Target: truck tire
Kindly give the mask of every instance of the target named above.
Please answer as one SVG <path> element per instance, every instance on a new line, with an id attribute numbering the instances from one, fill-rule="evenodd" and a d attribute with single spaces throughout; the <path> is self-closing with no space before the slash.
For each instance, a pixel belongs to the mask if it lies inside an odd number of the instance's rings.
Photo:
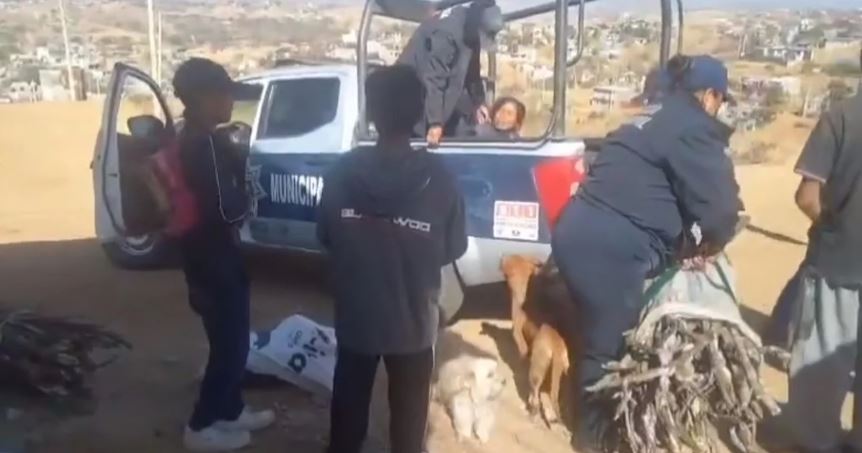
<path id="1" fill-rule="evenodd" d="M 464 294 L 462 282 L 457 272 L 457 267 L 453 264 L 444 267 L 441 272 L 441 290 L 439 306 L 440 308 L 440 325 L 443 328 L 453 325 L 458 319 L 458 315 L 461 311 L 464 301 Z"/>
<path id="2" fill-rule="evenodd" d="M 103 250 L 113 265 L 123 269 L 134 270 L 150 270 L 166 268 L 173 263 L 174 251 L 169 241 L 158 235 L 143 235 L 145 236 L 121 238 L 115 241 L 102 244 Z"/>

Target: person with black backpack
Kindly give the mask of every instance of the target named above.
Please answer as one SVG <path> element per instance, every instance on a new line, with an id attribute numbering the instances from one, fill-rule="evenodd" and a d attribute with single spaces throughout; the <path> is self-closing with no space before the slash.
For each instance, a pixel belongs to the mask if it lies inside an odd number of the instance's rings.
<path id="1" fill-rule="evenodd" d="M 240 250 L 237 230 L 250 208 L 245 188 L 245 157 L 238 154 L 226 136 L 216 132 L 217 126 L 230 122 L 233 106 L 233 93 L 245 86 L 232 80 L 223 67 L 209 60 L 193 57 L 179 66 L 173 81 L 175 93 L 185 106 L 183 130 L 178 138 L 181 167 L 189 190 L 193 196 L 196 214 L 193 226 L 178 238 L 191 307 L 201 317 L 210 348 L 208 361 L 196 406 L 184 434 L 184 445 L 191 451 L 218 452 L 238 449 L 250 444 L 250 431 L 264 428 L 274 423 L 275 415 L 271 410 L 255 412 L 245 405 L 241 393 L 241 384 L 249 351 L 250 321 L 249 313 L 250 293 L 249 280 Z"/>
<path id="2" fill-rule="evenodd" d="M 333 386 L 329 453 L 359 453 L 367 433 L 370 401 L 378 364 L 382 359 L 387 369 L 389 388 L 391 450 L 395 453 L 420 453 L 424 445 L 434 358 L 433 349 L 440 324 L 441 268 L 457 260 L 467 249 L 464 202 L 452 177 L 439 157 L 423 149 L 412 150 L 410 140 L 414 126 L 422 115 L 424 90 L 421 81 L 412 68 L 405 66 L 381 68 L 369 76 L 366 85 L 368 117 L 379 133 L 377 145 L 355 149 L 343 156 L 327 176 L 318 215 L 317 236 L 330 254 L 338 354 Z"/>

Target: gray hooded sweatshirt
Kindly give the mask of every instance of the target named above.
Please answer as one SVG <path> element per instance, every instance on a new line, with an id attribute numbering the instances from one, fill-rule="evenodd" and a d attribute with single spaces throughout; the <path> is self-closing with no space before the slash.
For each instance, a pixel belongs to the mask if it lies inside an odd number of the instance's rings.
<path id="1" fill-rule="evenodd" d="M 455 261 L 466 251 L 467 243 L 463 201 L 451 176 L 437 156 L 426 151 L 403 150 L 385 151 L 373 146 L 354 150 L 342 157 L 325 179 L 325 186 L 318 215 L 318 238 L 328 250 L 331 260 L 334 296 L 336 304 L 335 324 L 339 347 L 359 353 L 378 355 L 417 353 L 434 345 L 439 324 L 439 300 L 442 267 Z"/>

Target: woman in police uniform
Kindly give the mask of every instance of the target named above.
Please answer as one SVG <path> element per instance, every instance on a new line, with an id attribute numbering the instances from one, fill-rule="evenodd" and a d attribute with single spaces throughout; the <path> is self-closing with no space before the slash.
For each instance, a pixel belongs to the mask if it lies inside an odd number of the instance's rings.
<path id="1" fill-rule="evenodd" d="M 718 253 L 733 236 L 741 206 L 732 164 L 726 153 L 732 129 L 716 119 L 721 106 L 729 99 L 727 70 L 722 62 L 707 56 L 676 56 L 669 62 L 663 76 L 666 92 L 661 105 L 650 109 L 641 117 L 610 134 L 590 169 L 588 177 L 561 216 L 553 240 L 553 253 L 573 298 L 578 303 L 580 324 L 575 331 L 582 334 L 582 356 L 574 359 L 579 366 L 576 387 L 582 395 L 578 404 L 580 427 L 574 439 L 580 451 L 599 451 L 599 424 L 609 417 L 596 402 L 590 400 L 584 389 L 598 381 L 603 375 L 602 364 L 617 359 L 624 345 L 623 333 L 635 326 L 644 303 L 642 295 L 645 280 L 681 257 L 712 256 Z M 699 226 L 703 236 L 696 247 L 688 232 L 695 223 Z"/>

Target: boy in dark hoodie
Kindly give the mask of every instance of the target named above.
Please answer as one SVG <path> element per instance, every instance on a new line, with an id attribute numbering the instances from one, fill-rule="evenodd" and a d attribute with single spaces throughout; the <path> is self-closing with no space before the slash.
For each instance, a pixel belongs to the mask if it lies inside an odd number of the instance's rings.
<path id="1" fill-rule="evenodd" d="M 380 135 L 376 146 L 356 149 L 342 157 L 327 177 L 318 219 L 318 237 L 330 253 L 335 301 L 335 325 L 339 348 L 333 391 L 329 453 L 359 453 L 367 433 L 369 406 L 378 363 L 382 357 L 389 377 L 390 426 L 391 450 L 396 453 L 421 453 L 424 444 L 433 362 L 433 348 L 440 323 L 438 300 L 441 287 L 441 268 L 453 262 L 465 252 L 467 244 L 463 201 L 452 178 L 438 157 L 424 150 L 413 150 L 409 144 L 413 129 L 423 112 L 424 88 L 414 70 L 406 66 L 394 66 L 375 71 L 366 82 L 367 112 Z"/>
<path id="2" fill-rule="evenodd" d="M 196 406 L 184 433 L 184 443 L 187 450 L 204 452 L 231 451 L 250 444 L 250 432 L 267 427 L 274 422 L 275 414 L 272 410 L 253 411 L 244 403 L 241 393 L 241 384 L 249 348 L 249 314 L 250 292 L 249 282 L 239 245 L 237 229 L 248 211 L 248 198 L 245 192 L 245 159 L 216 127 L 231 120 L 234 94 L 249 88 L 232 80 L 223 67 L 207 59 L 193 58 L 180 65 L 175 74 L 173 83 L 177 97 L 183 102 L 185 125 L 179 137 L 180 158 L 187 183 L 195 198 L 198 212 L 198 224 L 179 239 L 182 263 L 192 308 L 201 318 L 209 344 L 209 357 Z"/>

